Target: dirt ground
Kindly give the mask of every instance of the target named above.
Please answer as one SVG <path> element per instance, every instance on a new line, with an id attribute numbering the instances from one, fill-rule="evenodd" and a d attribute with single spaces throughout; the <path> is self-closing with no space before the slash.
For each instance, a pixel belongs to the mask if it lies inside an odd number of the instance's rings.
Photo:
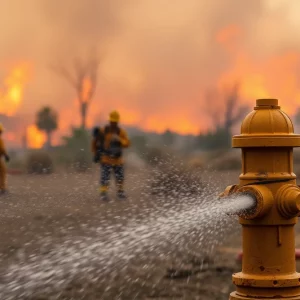
<path id="1" fill-rule="evenodd" d="M 239 270 L 241 266 L 236 258 L 241 242 L 238 222 L 230 231 L 230 235 L 226 236 L 224 242 L 216 247 L 214 251 L 203 251 L 207 243 L 194 243 L 191 251 L 184 251 L 175 245 L 167 246 L 171 255 L 162 255 L 150 248 L 136 255 L 124 260 L 116 260 L 110 267 L 113 271 L 107 272 L 97 256 L 104 252 L 102 244 L 97 244 L 98 250 L 91 246 L 101 233 L 101 227 L 118 226 L 125 228 L 135 216 L 140 216 L 141 222 L 147 217 L 159 210 L 161 203 L 144 196 L 145 184 L 145 174 L 141 171 L 136 170 L 129 172 L 127 187 L 129 198 L 125 201 L 118 201 L 113 194 L 110 202 L 106 203 L 100 201 L 97 193 L 98 169 L 85 174 L 57 174 L 41 176 L 18 175 L 8 176 L 10 194 L 2 197 L 0 203 L 1 217 L 0 236 L 0 284 L 3 291 L 1 300 L 12 299 L 120 299 L 152 299 L 156 300 L 161 299 L 228 299 L 229 293 L 234 290 L 231 280 L 231 274 Z M 204 176 L 216 178 L 217 186 L 221 190 L 229 184 L 237 182 L 238 172 L 216 173 Z M 53 254 L 53 260 L 50 264 L 54 270 L 50 277 L 44 278 L 49 284 L 49 289 L 39 285 L 40 280 L 38 271 L 43 270 L 44 257 L 52 258 Z M 108 262 L 114 261 L 114 256 L 119 257 L 118 251 L 129 252 L 122 244 L 117 246 Z M 55 283 L 72 273 L 72 264 L 76 265 L 75 272 L 63 286 Z M 79 243 L 76 259 L 73 254 L 68 257 L 68 249 Z M 88 266 L 86 273 L 80 262 L 80 255 Z M 19 283 L 25 292 L 21 292 L 16 287 Z M 63 251 L 57 249 L 61 249 L 62 245 L 66 245 Z M 9 284 L 16 279 L 14 286 Z M 183 237 L 188 241 L 190 236 Z M 106 235 L 105 239 L 112 238 Z M 35 264 L 33 268 L 33 256 Z M 68 265 L 70 269 L 65 270 Z"/>

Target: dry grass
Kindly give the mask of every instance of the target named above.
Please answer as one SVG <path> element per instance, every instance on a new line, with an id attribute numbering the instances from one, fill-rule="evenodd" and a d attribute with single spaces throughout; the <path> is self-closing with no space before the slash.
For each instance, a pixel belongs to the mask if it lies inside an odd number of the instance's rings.
<path id="1" fill-rule="evenodd" d="M 32 152 L 28 154 L 26 161 L 26 169 L 29 174 L 49 174 L 53 172 L 54 167 L 53 162 L 51 157 L 47 152 L 37 151 L 36 152 Z"/>
<path id="2" fill-rule="evenodd" d="M 219 154 L 216 158 L 214 158 L 208 163 L 210 168 L 214 170 L 222 171 L 226 171 L 237 170 L 241 169 L 241 154 L 236 151 L 227 151 L 229 152 L 224 152 Z"/>

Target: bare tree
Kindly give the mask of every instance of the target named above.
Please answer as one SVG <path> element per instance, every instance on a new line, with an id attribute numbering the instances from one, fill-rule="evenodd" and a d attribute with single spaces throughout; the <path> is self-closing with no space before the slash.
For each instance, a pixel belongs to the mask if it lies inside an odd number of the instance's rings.
<path id="1" fill-rule="evenodd" d="M 221 127 L 222 120 L 222 116 L 223 112 L 220 108 L 220 99 L 218 91 L 216 89 L 210 88 L 212 89 L 207 90 L 205 94 L 205 103 L 204 110 L 207 115 L 211 120 L 215 130 L 216 130 Z"/>
<path id="2" fill-rule="evenodd" d="M 62 63 L 59 63 L 51 67 L 55 72 L 66 79 L 73 88 L 75 89 L 80 106 L 81 126 L 84 130 L 86 127 L 86 120 L 89 106 L 95 93 L 97 85 L 97 73 L 99 65 L 99 61 L 96 55 L 91 54 L 87 59 L 80 58 L 78 57 L 74 59 L 69 67 Z"/>
<path id="3" fill-rule="evenodd" d="M 225 96 L 224 103 L 225 101 L 224 122 L 224 129 L 230 133 L 231 133 L 232 127 L 236 125 L 241 119 L 244 116 L 248 109 L 248 106 L 244 105 L 240 103 L 239 90 L 239 83 L 235 83 L 229 90 Z"/>
<path id="4" fill-rule="evenodd" d="M 239 85 L 240 84 L 236 83 L 225 91 L 224 95 L 221 97 L 217 90 L 211 89 L 207 91 L 205 98 L 205 110 L 206 114 L 210 117 L 214 125 L 215 129 L 221 128 L 231 134 L 232 129 L 241 119 L 245 114 L 248 109 L 246 105 L 241 104 L 241 100 L 239 96 Z"/>

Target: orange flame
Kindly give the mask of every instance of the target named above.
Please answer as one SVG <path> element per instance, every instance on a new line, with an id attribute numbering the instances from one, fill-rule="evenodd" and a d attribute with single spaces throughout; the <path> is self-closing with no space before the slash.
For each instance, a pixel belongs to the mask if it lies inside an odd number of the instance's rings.
<path id="1" fill-rule="evenodd" d="M 216 42 L 222 45 L 227 54 L 230 61 L 230 67 L 221 74 L 218 81 L 218 87 L 220 88 L 240 82 L 240 97 L 245 101 L 252 105 L 257 98 L 268 97 L 279 98 L 282 106 L 285 111 L 290 114 L 294 114 L 297 108 L 300 104 L 300 91 L 298 83 L 298 66 L 300 62 L 300 54 L 292 51 L 287 51 L 283 53 L 266 57 L 255 58 L 243 48 L 243 43 L 237 43 L 239 30 L 237 26 L 232 26 L 220 30 L 216 37 Z"/>
<path id="2" fill-rule="evenodd" d="M 236 81 L 240 83 L 240 97 L 246 103 L 253 106 L 256 98 L 265 97 L 275 97 L 280 99 L 280 103 L 285 111 L 289 114 L 293 114 L 300 103 L 299 73 L 298 68 L 300 61 L 300 54 L 292 51 L 283 51 L 264 57 L 262 53 L 253 55 L 253 51 L 248 50 L 244 37 L 243 27 L 233 24 L 222 28 L 216 33 L 215 42 L 222 52 L 222 58 L 227 62 L 219 68 L 220 73 L 215 76 L 212 83 L 221 93 L 224 87 L 234 85 Z M 179 92 L 178 96 L 168 108 L 164 105 L 161 109 L 147 111 L 140 101 L 135 101 L 141 90 L 141 85 L 124 85 L 123 77 L 115 86 L 120 88 L 104 91 L 100 101 L 94 98 L 88 108 L 87 123 L 88 128 L 107 120 L 109 111 L 116 108 L 121 114 L 121 125 L 129 125 L 138 126 L 146 130 L 162 132 L 168 129 L 183 134 L 191 133 L 196 134 L 200 131 L 205 131 L 211 126 L 210 117 L 199 109 L 199 113 L 195 111 L 206 101 L 202 87 L 195 87 L 191 84 L 192 91 L 187 91 L 191 96 L 188 105 L 180 85 L 173 87 Z M 24 63 L 12 70 L 4 82 L 4 89 L 0 93 L 0 113 L 11 115 L 17 112 L 22 99 L 24 87 L 28 77 L 28 69 Z M 67 103 L 61 108 L 59 122 L 59 130 L 53 140 L 55 144 L 59 144 L 61 136 L 68 133 L 70 126 L 79 126 L 80 122 L 79 105 L 78 99 L 74 99 L 74 104 Z M 28 128 L 28 145 L 37 148 L 41 147 L 45 141 L 45 135 L 33 125 Z M 80 100 L 84 102 L 89 101 L 93 86 L 91 80 L 87 77 L 82 82 Z M 221 94 L 215 109 L 223 109 Z M 132 81 L 135 75 L 131 73 L 127 80 Z M 129 101 L 129 96 L 133 96 L 133 101 Z M 167 98 L 169 93 L 165 93 Z"/>
<path id="3" fill-rule="evenodd" d="M 0 90 L 0 113 L 10 116 L 14 115 L 17 111 L 21 103 L 23 97 L 24 89 L 25 84 L 28 82 L 29 74 L 29 63 L 22 63 L 14 67 L 4 81 L 4 88 Z"/>
<path id="4" fill-rule="evenodd" d="M 35 125 L 31 125 L 27 127 L 27 142 L 29 147 L 35 149 L 42 148 L 46 141 L 46 137 L 44 133 L 39 130 L 38 129 Z"/>

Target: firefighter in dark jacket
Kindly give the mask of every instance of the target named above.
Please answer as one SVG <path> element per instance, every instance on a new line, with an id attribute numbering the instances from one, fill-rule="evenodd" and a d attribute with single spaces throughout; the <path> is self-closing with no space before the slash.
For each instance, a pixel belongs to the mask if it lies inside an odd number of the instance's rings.
<path id="1" fill-rule="evenodd" d="M 101 164 L 100 195 L 102 200 L 109 200 L 107 192 L 108 192 L 109 183 L 110 183 L 111 172 L 113 172 L 115 176 L 117 185 L 117 195 L 119 199 L 126 199 L 126 195 L 124 191 L 124 170 L 123 149 L 129 147 L 130 143 L 129 139 L 127 135 L 126 131 L 119 127 L 120 116 L 117 111 L 112 111 L 109 116 L 109 124 L 102 129 L 94 129 L 94 136 L 93 141 L 92 148 L 94 155 L 94 161 L 102 163 Z"/>

